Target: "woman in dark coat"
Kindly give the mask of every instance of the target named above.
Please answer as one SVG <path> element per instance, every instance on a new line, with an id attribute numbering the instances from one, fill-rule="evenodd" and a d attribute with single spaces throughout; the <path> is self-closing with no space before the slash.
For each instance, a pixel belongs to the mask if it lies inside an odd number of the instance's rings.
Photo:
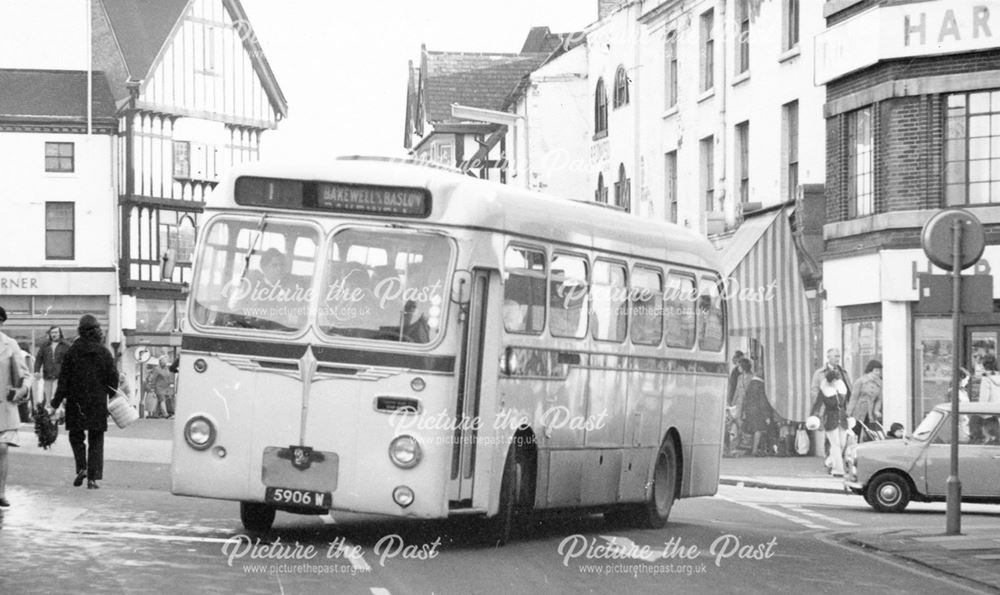
<path id="1" fill-rule="evenodd" d="M 79 336 L 67 352 L 63 360 L 56 394 L 52 402 L 52 407 L 57 408 L 65 401 L 65 413 L 66 427 L 76 463 L 76 475 L 73 485 L 80 486 L 86 477 L 89 489 L 96 489 L 103 474 L 103 450 L 104 434 L 107 430 L 108 400 L 118 387 L 118 374 L 110 351 L 104 346 L 101 329 L 95 317 L 88 314 L 80 318 L 78 330 Z M 85 431 L 88 445 L 84 442 Z"/>
<path id="2" fill-rule="evenodd" d="M 761 450 L 761 441 L 765 434 L 770 429 L 773 418 L 773 410 L 766 395 L 766 389 L 763 379 L 758 375 L 754 374 L 751 361 L 745 358 L 740 364 L 746 364 L 742 375 L 750 376 L 750 380 L 747 386 L 745 399 L 743 407 L 743 416 L 742 431 L 753 434 L 752 453 L 755 457 L 768 453 Z"/>

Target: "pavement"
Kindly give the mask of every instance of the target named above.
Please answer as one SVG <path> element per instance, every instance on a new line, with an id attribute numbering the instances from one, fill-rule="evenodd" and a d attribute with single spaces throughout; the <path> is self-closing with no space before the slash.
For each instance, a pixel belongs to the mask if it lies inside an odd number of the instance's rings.
<path id="1" fill-rule="evenodd" d="M 995 529 L 966 528 L 964 535 L 946 536 L 933 529 L 923 529 L 861 532 L 842 536 L 842 540 L 856 546 L 927 567 L 968 581 L 991 592 L 1000 592 L 1000 535 Z M 744 487 L 802 492 L 844 493 L 842 481 L 826 474 L 822 457 L 812 456 L 782 457 L 744 457 L 723 457 L 720 472 L 720 484 Z M 171 441 L 174 419 L 141 419 L 122 430 L 111 424 L 105 438 L 105 460 L 169 464 L 171 457 Z M 11 451 L 13 456 L 36 455 L 51 457 L 72 457 L 65 430 L 61 427 L 58 439 L 48 451 L 39 448 L 31 424 L 22 424 L 20 431 L 21 447 Z"/>

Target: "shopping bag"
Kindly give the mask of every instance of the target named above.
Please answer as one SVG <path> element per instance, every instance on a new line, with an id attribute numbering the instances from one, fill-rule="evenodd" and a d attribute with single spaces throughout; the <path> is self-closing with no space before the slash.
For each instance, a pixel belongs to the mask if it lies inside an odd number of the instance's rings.
<path id="1" fill-rule="evenodd" d="M 808 455 L 810 448 L 810 441 L 807 430 L 805 428 L 801 423 L 795 433 L 795 452 L 799 455 Z"/>
<path id="2" fill-rule="evenodd" d="M 111 398 L 108 405 L 109 412 L 116 425 L 120 428 L 125 428 L 139 418 L 138 412 L 129 402 L 126 396 L 122 392 L 117 391 L 114 397 Z"/>

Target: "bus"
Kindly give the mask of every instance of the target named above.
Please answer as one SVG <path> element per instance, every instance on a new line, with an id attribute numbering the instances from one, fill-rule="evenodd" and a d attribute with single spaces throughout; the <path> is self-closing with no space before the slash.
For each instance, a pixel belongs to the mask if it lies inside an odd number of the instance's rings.
<path id="1" fill-rule="evenodd" d="M 550 197 L 411 161 L 357 157 L 336 159 L 319 170 L 254 164 L 233 171 L 208 198 L 195 254 L 180 356 L 171 474 L 173 494 L 239 501 L 242 525 L 251 533 L 271 530 L 277 510 L 314 515 L 345 511 L 409 518 L 480 517 L 500 545 L 537 510 L 578 509 L 651 528 L 664 527 L 676 498 L 715 494 L 718 484 L 727 378 L 725 301 L 713 246 L 694 231 L 594 204 Z"/>

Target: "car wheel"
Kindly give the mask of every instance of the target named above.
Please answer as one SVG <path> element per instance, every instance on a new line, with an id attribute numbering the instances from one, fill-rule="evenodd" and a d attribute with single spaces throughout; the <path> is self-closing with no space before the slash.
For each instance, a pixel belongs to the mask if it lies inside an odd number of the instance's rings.
<path id="1" fill-rule="evenodd" d="M 243 526 L 248 532 L 255 533 L 265 533 L 271 529 L 276 515 L 276 509 L 271 506 L 263 504 L 250 502 L 240 502 L 240 516 Z"/>
<path id="2" fill-rule="evenodd" d="M 866 491 L 866 499 L 873 508 L 880 512 L 900 512 L 905 509 L 910 499 L 910 488 L 907 479 L 897 472 L 886 472 L 876 477 L 870 482 Z"/>

